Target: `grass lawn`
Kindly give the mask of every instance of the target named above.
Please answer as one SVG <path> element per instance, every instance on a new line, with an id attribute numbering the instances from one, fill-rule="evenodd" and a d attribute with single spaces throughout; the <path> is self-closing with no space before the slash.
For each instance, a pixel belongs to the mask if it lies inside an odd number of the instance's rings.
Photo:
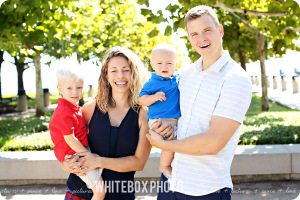
<path id="1" fill-rule="evenodd" d="M 244 119 L 244 124 L 241 137 L 240 138 L 239 145 L 263 144 L 281 144 L 300 143 L 300 111 L 296 111 L 269 101 L 270 111 L 266 112 L 261 112 L 261 98 L 254 95 L 249 109 Z M 53 146 L 48 129 L 53 112 L 47 112 L 46 116 L 38 118 L 36 117 L 30 117 L 25 119 L 13 120 L 0 120 L 0 151 L 23 151 L 48 150 L 52 150 Z"/>
<path id="2" fill-rule="evenodd" d="M 249 109 L 244 119 L 244 124 L 241 137 L 240 136 L 239 145 L 272 144 L 287 144 L 300 143 L 300 111 L 293 110 L 289 108 L 279 105 L 273 102 L 269 102 L 269 106 L 270 108 L 268 112 L 261 112 L 261 98 L 253 95 L 251 104 Z"/>

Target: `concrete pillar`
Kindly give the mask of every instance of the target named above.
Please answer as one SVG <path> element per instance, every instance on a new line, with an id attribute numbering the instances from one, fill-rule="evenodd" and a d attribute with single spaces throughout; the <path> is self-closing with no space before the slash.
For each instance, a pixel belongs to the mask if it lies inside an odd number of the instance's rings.
<path id="1" fill-rule="evenodd" d="M 260 86 L 261 84 L 261 77 L 259 76 L 255 76 L 255 82 L 256 86 Z"/>
<path id="2" fill-rule="evenodd" d="M 88 97 L 92 97 L 93 96 L 93 92 L 92 85 L 89 85 Z"/>
<path id="3" fill-rule="evenodd" d="M 27 109 L 27 96 L 25 90 L 18 90 L 18 94 L 17 105 L 17 111 L 26 111 Z"/>
<path id="4" fill-rule="evenodd" d="M 272 76 L 267 76 L 267 85 L 268 89 L 274 90 L 273 89 L 273 85 Z"/>
<path id="5" fill-rule="evenodd" d="M 44 88 L 43 90 L 44 96 L 44 106 L 47 107 L 51 105 L 50 95 L 49 90 L 48 88 Z"/>
<path id="6" fill-rule="evenodd" d="M 253 86 L 255 83 L 254 76 L 251 76 L 251 82 Z"/>
<path id="7" fill-rule="evenodd" d="M 299 91 L 299 78 L 297 76 L 293 76 L 292 79 L 293 89 L 293 93 L 298 93 Z"/>
<path id="8" fill-rule="evenodd" d="M 273 76 L 273 88 L 274 90 L 278 88 L 277 77 L 275 76 Z"/>
<path id="9" fill-rule="evenodd" d="M 285 76 L 281 76 L 281 79 L 282 91 L 286 91 L 287 89 L 286 77 Z"/>

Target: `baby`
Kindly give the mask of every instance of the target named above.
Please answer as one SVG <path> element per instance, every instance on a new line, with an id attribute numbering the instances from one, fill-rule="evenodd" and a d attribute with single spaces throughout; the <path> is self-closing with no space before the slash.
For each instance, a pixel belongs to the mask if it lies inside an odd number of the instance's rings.
<path id="1" fill-rule="evenodd" d="M 173 139 L 176 135 L 177 125 L 178 119 L 181 115 L 179 103 L 178 76 L 173 74 L 178 64 L 178 55 L 176 50 L 174 46 L 167 44 L 163 43 L 154 47 L 152 51 L 151 58 L 151 65 L 155 72 L 156 73 L 151 73 L 151 77 L 144 85 L 139 95 L 139 102 L 144 106 L 149 106 L 148 115 L 148 124 L 150 129 L 154 128 L 160 118 L 162 121 L 162 125 L 166 123 L 170 122 L 174 129 L 173 138 L 166 134 L 163 139 Z M 171 175 L 171 163 L 174 156 L 174 152 L 166 151 L 162 151 L 160 161 L 160 166 L 159 170 L 163 173 Z"/>
<path id="2" fill-rule="evenodd" d="M 87 131 L 84 118 L 81 110 L 77 103 L 83 97 L 83 90 L 84 82 L 83 78 L 78 71 L 78 67 L 62 67 L 57 72 L 57 79 L 58 83 L 57 88 L 63 98 L 58 98 L 58 105 L 53 115 L 49 126 L 51 138 L 54 144 L 54 152 L 57 159 L 61 162 L 64 161 L 65 154 L 71 155 L 75 155 L 78 153 L 90 151 L 87 138 Z M 88 188 L 92 189 L 93 193 L 92 200 L 102 200 L 105 196 L 105 187 L 101 175 L 103 168 L 97 168 L 86 173 L 86 176 L 79 176 L 86 183 Z M 102 187 L 98 192 L 96 185 L 99 180 Z"/>

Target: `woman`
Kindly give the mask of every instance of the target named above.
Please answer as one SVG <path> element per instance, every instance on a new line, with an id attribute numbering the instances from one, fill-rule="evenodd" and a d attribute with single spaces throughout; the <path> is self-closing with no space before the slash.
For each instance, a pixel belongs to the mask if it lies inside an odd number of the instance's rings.
<path id="1" fill-rule="evenodd" d="M 127 200 L 131 200 L 135 198 L 134 193 L 130 187 L 134 184 L 134 177 L 135 171 L 142 171 L 150 153 L 151 146 L 146 137 L 148 131 L 147 118 L 147 112 L 138 102 L 138 94 L 145 80 L 143 70 L 146 70 L 139 58 L 132 52 L 121 47 L 112 47 L 107 53 L 103 61 L 100 77 L 98 83 L 98 89 L 97 94 L 94 100 L 84 105 L 82 111 L 86 122 L 86 126 L 89 130 L 88 140 L 90 149 L 95 154 L 77 154 L 84 157 L 79 159 L 80 162 L 76 162 L 79 157 L 71 158 L 67 155 L 62 165 L 63 169 L 76 174 L 70 174 L 67 183 L 68 187 L 65 199 L 91 199 L 92 195 L 91 190 L 88 190 L 84 182 L 78 177 L 89 171 L 99 167 L 103 167 L 102 177 L 107 188 L 105 200 L 114 200 L 118 199 Z"/>

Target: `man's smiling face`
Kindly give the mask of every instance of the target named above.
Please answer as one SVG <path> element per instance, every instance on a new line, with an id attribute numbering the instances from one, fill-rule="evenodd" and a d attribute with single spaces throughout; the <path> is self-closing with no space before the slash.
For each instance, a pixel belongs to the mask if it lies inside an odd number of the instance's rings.
<path id="1" fill-rule="evenodd" d="M 216 60 L 221 56 L 223 51 L 222 46 L 222 38 L 224 34 L 222 25 L 217 26 L 210 15 L 203 15 L 201 16 L 196 19 L 188 21 L 187 24 L 188 38 L 191 44 L 195 49 L 203 58 L 203 59 L 210 60 Z"/>

